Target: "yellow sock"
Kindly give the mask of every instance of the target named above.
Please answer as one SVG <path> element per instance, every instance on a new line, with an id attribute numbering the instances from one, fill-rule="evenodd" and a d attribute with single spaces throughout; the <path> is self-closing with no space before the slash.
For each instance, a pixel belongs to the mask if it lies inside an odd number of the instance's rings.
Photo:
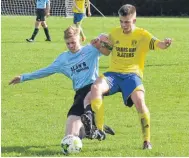
<path id="1" fill-rule="evenodd" d="M 143 137 L 144 141 L 146 141 L 150 142 L 150 113 L 148 112 L 146 113 L 139 113 L 139 115 L 141 122 Z"/>
<path id="2" fill-rule="evenodd" d="M 104 122 L 104 105 L 102 103 L 102 99 L 95 99 L 91 101 L 91 105 L 92 109 L 95 113 L 95 122 L 98 129 L 103 130 Z"/>

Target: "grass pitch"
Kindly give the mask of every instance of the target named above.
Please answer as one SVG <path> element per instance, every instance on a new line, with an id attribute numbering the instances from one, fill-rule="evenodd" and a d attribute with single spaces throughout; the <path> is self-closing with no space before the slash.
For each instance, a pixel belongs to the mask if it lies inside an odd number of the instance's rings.
<path id="1" fill-rule="evenodd" d="M 51 17 L 47 20 L 52 38 L 52 42 L 45 42 L 45 36 L 42 28 L 39 33 L 34 43 L 28 43 L 24 40 L 30 37 L 33 32 L 35 17 L 2 16 L 2 55 L 1 59 L 2 63 L 2 97 L 1 116 L 2 120 L 1 133 L 1 156 L 6 157 L 15 157 L 19 156 L 28 157 L 62 157 L 64 156 L 61 152 L 60 142 L 63 137 L 67 112 L 73 101 L 74 92 L 71 81 L 62 75 L 58 74 L 42 79 L 27 82 L 13 86 L 8 86 L 8 82 L 15 76 L 26 72 L 30 72 L 48 65 L 62 52 L 67 49 L 63 40 L 63 31 L 67 26 L 72 24 L 72 19 L 68 19 L 61 17 Z M 151 113 L 151 141 L 154 149 L 147 151 L 142 150 L 142 138 L 138 115 L 135 108 L 125 108 L 120 93 L 109 97 L 105 97 L 105 122 L 115 129 L 116 135 L 112 137 L 108 135 L 106 140 L 101 142 L 94 140 L 84 140 L 82 152 L 76 155 L 70 155 L 76 157 L 97 157 L 143 157 L 152 156 L 150 157 L 175 156 L 184 157 L 189 156 L 189 143 L 188 139 L 189 131 L 189 95 L 188 91 L 189 85 L 189 39 L 188 18 L 137 18 L 137 26 L 143 27 L 160 39 L 167 37 L 173 38 L 173 44 L 168 50 L 149 52 L 147 56 L 144 74 L 144 84 L 146 91 L 146 101 Z M 97 18 L 93 17 L 84 19 L 83 26 L 88 42 L 102 32 L 108 32 L 113 27 L 119 25 L 119 18 Z M 100 61 L 100 72 L 106 71 L 108 64 L 108 57 L 102 57 Z"/>

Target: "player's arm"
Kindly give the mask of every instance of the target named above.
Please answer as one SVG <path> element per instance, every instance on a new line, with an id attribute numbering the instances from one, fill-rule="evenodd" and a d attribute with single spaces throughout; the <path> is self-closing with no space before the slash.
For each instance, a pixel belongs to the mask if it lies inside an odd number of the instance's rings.
<path id="1" fill-rule="evenodd" d="M 102 41 L 101 43 L 99 39 L 93 39 L 91 42 L 91 44 L 99 50 L 103 55 L 108 56 L 110 54 L 111 50 L 110 51 L 109 47 L 105 46 L 104 43 L 102 45 Z"/>
<path id="2" fill-rule="evenodd" d="M 162 41 L 160 41 L 157 43 L 157 47 L 161 49 L 166 49 L 171 45 L 172 41 L 172 39 L 170 38 L 166 38 Z"/>
<path id="3" fill-rule="evenodd" d="M 91 44 L 99 50 L 103 55 L 108 56 L 111 52 L 113 48 L 113 46 L 108 38 L 109 37 L 105 34 L 103 34 L 99 35 L 95 40 L 94 38 L 91 42 Z"/>
<path id="4" fill-rule="evenodd" d="M 30 80 L 32 80 L 46 77 L 58 72 L 58 63 L 56 60 L 55 62 L 48 66 L 48 67 L 40 69 L 40 70 L 35 71 L 31 73 L 28 73 L 22 74 L 13 78 L 9 83 L 9 85 L 14 84 L 12 85 L 19 83 Z"/>
<path id="5" fill-rule="evenodd" d="M 48 0 L 46 6 L 46 15 L 47 17 L 50 16 L 50 0 Z"/>
<path id="6" fill-rule="evenodd" d="M 145 30 L 143 32 L 144 37 L 145 35 L 146 41 L 149 45 L 149 49 L 151 50 L 155 50 L 159 48 L 160 49 L 166 49 L 171 45 L 172 41 L 172 39 L 170 38 L 164 38 L 166 39 L 162 41 L 153 36 L 152 34 Z"/>
<path id="7" fill-rule="evenodd" d="M 77 12 L 83 12 L 81 10 L 77 5 L 75 0 L 73 0 L 73 8 L 75 8 L 79 11 Z"/>
<path id="8" fill-rule="evenodd" d="M 88 12 L 88 16 L 91 16 L 90 3 L 90 2 L 91 1 L 87 0 L 87 6 Z"/>

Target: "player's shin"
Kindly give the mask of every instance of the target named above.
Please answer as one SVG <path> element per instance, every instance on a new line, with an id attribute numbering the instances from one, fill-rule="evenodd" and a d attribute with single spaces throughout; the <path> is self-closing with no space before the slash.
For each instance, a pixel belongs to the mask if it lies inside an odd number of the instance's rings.
<path id="1" fill-rule="evenodd" d="M 102 103 L 102 99 L 95 99 L 91 101 L 91 105 L 93 112 L 94 110 L 95 116 L 95 122 L 98 129 L 103 131 L 104 123 L 104 105 Z"/>
<path id="2" fill-rule="evenodd" d="M 34 40 L 39 31 L 39 28 L 35 28 L 32 35 L 31 39 Z"/>
<path id="3" fill-rule="evenodd" d="M 45 29 L 44 27 L 44 31 L 47 39 L 48 40 L 50 41 L 51 39 L 49 34 L 49 30 L 47 26 Z"/>
<path id="4" fill-rule="evenodd" d="M 146 113 L 139 113 L 139 115 L 141 123 L 143 136 L 144 141 L 150 142 L 150 113 L 148 112 Z"/>

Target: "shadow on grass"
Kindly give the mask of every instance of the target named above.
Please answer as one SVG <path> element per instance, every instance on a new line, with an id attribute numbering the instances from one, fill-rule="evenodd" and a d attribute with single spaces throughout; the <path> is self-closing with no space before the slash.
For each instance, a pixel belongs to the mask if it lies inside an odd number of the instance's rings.
<path id="1" fill-rule="evenodd" d="M 62 150 L 56 151 L 55 149 L 53 150 L 49 148 L 55 147 L 59 147 L 59 145 L 53 145 L 51 146 L 13 146 L 5 147 L 1 147 L 1 155 L 4 157 L 6 157 L 7 154 L 7 157 L 10 157 L 10 155 L 15 156 L 13 157 L 18 156 L 25 156 L 23 157 L 28 156 L 53 156 L 57 155 L 64 156 L 61 151 Z"/>

